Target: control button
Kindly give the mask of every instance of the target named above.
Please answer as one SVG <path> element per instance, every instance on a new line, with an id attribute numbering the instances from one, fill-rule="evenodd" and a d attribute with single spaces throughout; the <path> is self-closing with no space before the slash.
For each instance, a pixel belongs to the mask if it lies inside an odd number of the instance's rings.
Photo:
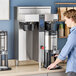
<path id="1" fill-rule="evenodd" d="M 44 46 L 41 46 L 41 49 L 44 50 Z"/>

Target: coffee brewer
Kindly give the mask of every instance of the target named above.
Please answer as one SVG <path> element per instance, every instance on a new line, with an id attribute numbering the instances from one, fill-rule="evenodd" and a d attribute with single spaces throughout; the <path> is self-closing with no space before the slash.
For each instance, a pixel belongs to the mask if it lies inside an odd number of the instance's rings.
<path id="1" fill-rule="evenodd" d="M 51 64 L 51 56 L 55 54 L 56 54 L 57 46 L 57 32 L 52 29 L 52 27 L 55 21 L 56 22 L 58 19 L 58 14 L 51 14 L 51 7 L 15 7 L 15 12 L 16 10 L 15 15 L 16 15 L 15 18 L 15 43 L 16 59 L 16 65 L 18 65 L 19 61 L 32 60 L 38 61 L 39 63 L 39 67 L 46 67 L 44 68 L 48 67 L 49 64 Z"/>

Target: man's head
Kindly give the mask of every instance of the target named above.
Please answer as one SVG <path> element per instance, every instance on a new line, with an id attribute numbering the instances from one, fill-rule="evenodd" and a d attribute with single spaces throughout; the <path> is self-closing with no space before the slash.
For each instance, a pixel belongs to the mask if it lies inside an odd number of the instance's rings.
<path id="1" fill-rule="evenodd" d="M 65 11 L 63 15 L 64 15 L 65 22 L 69 28 L 70 27 L 76 26 L 75 23 L 76 25 L 76 10 L 74 9 L 70 9 L 72 10 Z"/>

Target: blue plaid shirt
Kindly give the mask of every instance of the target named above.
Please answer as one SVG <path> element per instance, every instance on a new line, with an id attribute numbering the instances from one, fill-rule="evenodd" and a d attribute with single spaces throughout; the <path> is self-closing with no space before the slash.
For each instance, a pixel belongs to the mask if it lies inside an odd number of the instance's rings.
<path id="1" fill-rule="evenodd" d="M 67 39 L 67 41 L 65 45 L 62 49 L 58 57 L 60 60 L 65 60 L 67 55 L 68 57 L 66 70 L 66 74 L 68 72 L 76 72 L 76 25 L 74 28 L 73 26 L 70 30 L 70 33 Z"/>

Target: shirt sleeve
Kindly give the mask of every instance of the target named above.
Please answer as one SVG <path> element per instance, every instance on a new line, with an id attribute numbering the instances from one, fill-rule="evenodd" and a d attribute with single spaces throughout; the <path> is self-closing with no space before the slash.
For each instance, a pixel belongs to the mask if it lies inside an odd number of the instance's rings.
<path id="1" fill-rule="evenodd" d="M 67 57 L 68 55 L 73 49 L 75 45 L 76 44 L 74 40 L 75 40 L 76 36 L 75 34 L 72 34 L 70 37 L 69 36 L 65 45 L 61 51 L 58 57 L 60 60 L 65 60 L 66 59 L 66 55 Z"/>

